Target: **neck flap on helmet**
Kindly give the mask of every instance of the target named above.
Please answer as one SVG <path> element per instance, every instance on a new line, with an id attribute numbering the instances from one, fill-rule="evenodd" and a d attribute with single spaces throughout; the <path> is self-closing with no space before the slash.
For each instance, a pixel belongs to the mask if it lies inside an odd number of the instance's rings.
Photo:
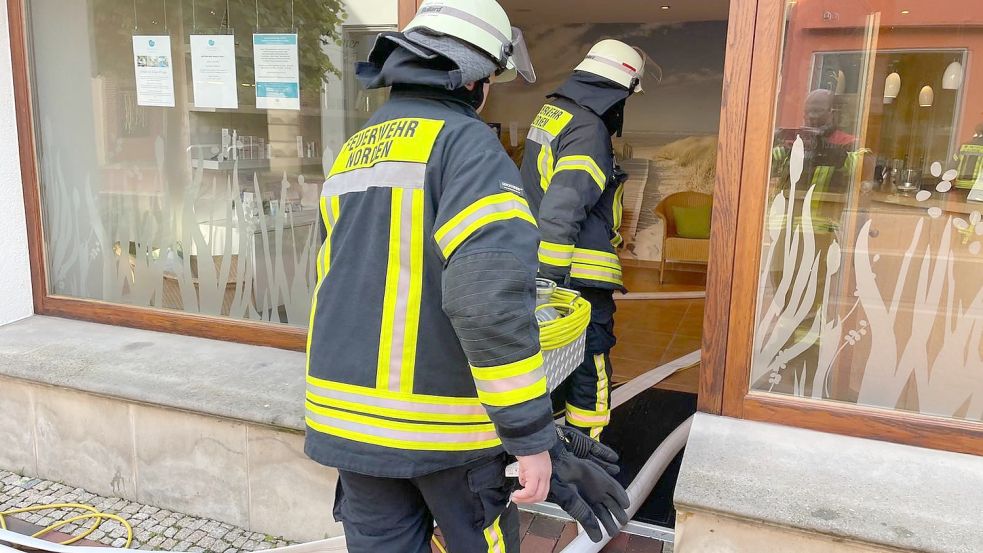
<path id="1" fill-rule="evenodd" d="M 554 97 L 558 96 L 566 98 L 591 111 L 602 118 L 613 108 L 620 103 L 623 109 L 625 101 L 632 94 L 626 88 L 612 81 L 590 73 L 579 71 L 575 71 L 568 80 L 548 97 Z"/>
<path id="2" fill-rule="evenodd" d="M 400 84 L 428 86 L 448 90 L 457 90 L 464 86 L 463 73 L 454 62 L 429 49 L 406 40 L 402 33 L 387 32 L 380 34 L 367 61 L 356 63 L 356 75 L 364 87 L 368 89 L 384 88 Z"/>

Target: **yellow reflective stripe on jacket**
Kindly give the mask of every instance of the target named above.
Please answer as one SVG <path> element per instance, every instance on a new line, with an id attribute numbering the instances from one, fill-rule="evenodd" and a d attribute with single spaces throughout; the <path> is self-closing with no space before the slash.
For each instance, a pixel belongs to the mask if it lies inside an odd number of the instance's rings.
<path id="1" fill-rule="evenodd" d="M 554 167 L 553 176 L 565 171 L 572 171 L 577 170 L 587 172 L 603 192 L 605 188 L 606 182 L 606 175 L 594 160 L 590 156 L 582 155 L 564 156 L 558 160 Z"/>
<path id="2" fill-rule="evenodd" d="M 508 553 L 506 550 L 506 546 L 505 537 L 500 525 L 501 516 L 498 516 L 491 526 L 483 530 L 483 532 L 487 546 L 488 546 L 487 553 Z"/>
<path id="3" fill-rule="evenodd" d="M 566 405 L 566 420 L 570 423 L 577 426 L 587 428 L 594 428 L 606 426 L 610 421 L 610 410 L 598 411 L 593 411 L 579 408 L 568 403 Z"/>
<path id="4" fill-rule="evenodd" d="M 613 206 L 613 230 L 617 235 L 622 225 L 623 219 L 625 184 L 623 183 L 618 186 L 616 191 Z"/>
<path id="5" fill-rule="evenodd" d="M 543 145 L 540 150 L 537 163 L 538 170 L 540 174 L 540 185 L 544 192 L 548 190 L 549 185 L 553 177 L 554 171 L 554 157 L 551 149 L 549 145 Z"/>
<path id="6" fill-rule="evenodd" d="M 308 375 L 306 396 L 309 401 L 322 406 L 336 408 L 358 413 L 364 413 L 402 420 L 441 423 L 488 423 L 490 420 L 485 409 L 477 398 L 466 398 L 435 396 L 388 391 L 322 380 Z"/>
<path id="7" fill-rule="evenodd" d="M 780 163 L 785 161 L 790 155 L 788 150 L 783 146 L 777 146 L 772 149 L 772 155 L 773 161 Z"/>
<path id="8" fill-rule="evenodd" d="M 319 432 L 363 443 L 399 449 L 441 451 L 466 451 L 491 448 L 502 445 L 492 424 L 429 424 L 410 422 L 399 422 L 322 407 L 307 401 L 306 406 L 306 421 L 308 426 Z"/>
<path id="9" fill-rule="evenodd" d="M 600 250 L 594 250 L 579 248 L 574 248 L 573 253 L 572 262 L 580 264 L 594 265 L 622 270 L 620 260 L 616 254 L 611 253 Z"/>
<path id="10" fill-rule="evenodd" d="M 573 114 L 550 104 L 546 104 L 536 116 L 531 125 L 532 129 L 540 129 L 548 134 L 551 141 L 559 135 L 573 119 Z"/>
<path id="11" fill-rule="evenodd" d="M 569 245 L 553 243 L 541 240 L 538 253 L 539 261 L 544 264 L 560 267 L 569 267 L 572 262 L 574 254 L 574 245 Z"/>
<path id="12" fill-rule="evenodd" d="M 538 351 L 536 355 L 526 359 L 504 365 L 489 367 L 471 367 L 479 399 L 482 403 L 498 407 L 506 407 L 527 401 L 541 396 L 547 393 L 546 377 L 542 366 L 543 360 L 542 353 Z"/>
<path id="13" fill-rule="evenodd" d="M 327 197 L 323 196 L 320 199 L 320 209 L 322 220 L 326 230 L 326 235 L 325 240 L 320 249 L 317 261 L 317 268 L 318 282 L 327 274 L 330 262 L 331 248 L 331 238 L 332 232 L 340 216 L 340 198 L 336 196 Z"/>
<path id="14" fill-rule="evenodd" d="M 393 391 L 411 391 L 415 364 L 423 274 L 423 190 L 392 189 L 389 252 L 383 310 L 376 383 L 378 388 Z"/>
<path id="15" fill-rule="evenodd" d="M 570 274 L 571 278 L 590 281 L 590 280 L 615 284 L 619 286 L 623 285 L 622 270 L 603 266 L 582 264 L 575 262 L 572 265 Z"/>
<path id="16" fill-rule="evenodd" d="M 517 195 L 510 192 L 506 192 L 493 195 L 480 199 L 463 210 L 438 229 L 434 234 L 434 238 L 441 250 L 445 259 L 449 259 L 459 246 L 482 227 L 495 222 L 511 219 L 521 219 L 536 227 L 536 222 L 532 215 L 526 200 Z"/>
<path id="17" fill-rule="evenodd" d="M 368 127 L 352 136 L 342 147 L 329 175 L 330 177 L 358 169 L 366 169 L 383 162 L 403 162 L 424 164 L 429 161 L 436 140 L 445 123 L 445 121 L 417 118 L 404 118 L 388 121 Z"/>
<path id="18" fill-rule="evenodd" d="M 843 167 L 848 173 L 854 173 L 863 159 L 865 155 L 872 153 L 871 149 L 862 148 L 855 151 L 848 152 Z"/>
<path id="19" fill-rule="evenodd" d="M 598 250 L 575 248 L 572 261 L 570 276 L 581 280 L 591 280 L 619 285 L 623 285 L 622 271 L 620 260 L 616 254 Z"/>
<path id="20" fill-rule="evenodd" d="M 962 188 L 972 188 L 979 179 L 980 175 L 983 170 L 983 145 L 971 144 L 964 144 L 960 149 L 956 184 Z"/>

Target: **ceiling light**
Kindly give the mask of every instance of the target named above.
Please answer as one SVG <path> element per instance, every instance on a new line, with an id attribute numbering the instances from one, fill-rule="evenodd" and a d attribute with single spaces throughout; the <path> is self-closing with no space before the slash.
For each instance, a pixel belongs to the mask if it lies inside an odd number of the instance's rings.
<path id="1" fill-rule="evenodd" d="M 910 10 L 902 10 L 901 13 L 902 15 L 906 15 L 910 14 Z"/>
<path id="2" fill-rule="evenodd" d="M 668 10 L 672 7 L 668 4 L 663 4 L 661 7 L 662 10 Z"/>
<path id="3" fill-rule="evenodd" d="M 919 103 L 920 107 L 932 107 L 934 103 L 934 89 L 930 86 L 924 86 L 921 91 L 919 95 Z"/>
<path id="4" fill-rule="evenodd" d="M 962 64 L 958 61 L 952 61 L 944 72 L 942 88 L 946 90 L 958 90 L 962 84 L 963 78 L 963 69 Z"/>
<path id="5" fill-rule="evenodd" d="M 896 71 L 887 76 L 885 81 L 884 98 L 884 103 L 888 104 L 898 97 L 901 86 L 901 77 Z"/>

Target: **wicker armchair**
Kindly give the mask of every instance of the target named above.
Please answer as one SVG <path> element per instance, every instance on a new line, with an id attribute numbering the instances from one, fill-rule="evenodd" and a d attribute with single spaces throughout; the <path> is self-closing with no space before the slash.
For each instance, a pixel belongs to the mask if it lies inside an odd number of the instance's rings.
<path id="1" fill-rule="evenodd" d="M 701 263 L 709 264 L 709 239 L 695 239 L 678 237 L 672 207 L 712 207 L 713 199 L 711 195 L 697 192 L 679 192 L 665 198 L 653 209 L 653 213 L 662 221 L 665 230 L 662 247 L 662 260 L 660 272 L 660 284 L 664 282 L 664 276 L 666 265 L 670 262 Z"/>

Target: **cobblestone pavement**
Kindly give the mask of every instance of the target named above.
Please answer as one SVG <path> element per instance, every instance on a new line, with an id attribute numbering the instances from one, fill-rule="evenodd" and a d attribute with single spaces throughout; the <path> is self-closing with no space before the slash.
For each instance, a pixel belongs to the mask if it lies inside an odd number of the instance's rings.
<path id="1" fill-rule="evenodd" d="M 92 506 L 102 512 L 119 515 L 132 525 L 134 532 L 132 548 L 148 550 L 175 551 L 194 553 L 233 553 L 237 551 L 252 552 L 291 545 L 287 540 L 259 533 L 252 532 L 213 520 L 191 516 L 118 498 L 97 496 L 82 489 L 53 482 L 25 477 L 0 469 L 0 512 L 23 507 L 61 503 L 79 503 Z M 88 539 L 116 547 L 123 547 L 126 533 L 122 525 L 114 521 L 106 521 Z M 44 527 L 79 513 L 60 510 L 16 515 L 21 520 Z M 78 535 L 91 525 L 91 521 L 82 521 L 82 525 L 72 524 L 58 530 L 67 534 Z"/>

